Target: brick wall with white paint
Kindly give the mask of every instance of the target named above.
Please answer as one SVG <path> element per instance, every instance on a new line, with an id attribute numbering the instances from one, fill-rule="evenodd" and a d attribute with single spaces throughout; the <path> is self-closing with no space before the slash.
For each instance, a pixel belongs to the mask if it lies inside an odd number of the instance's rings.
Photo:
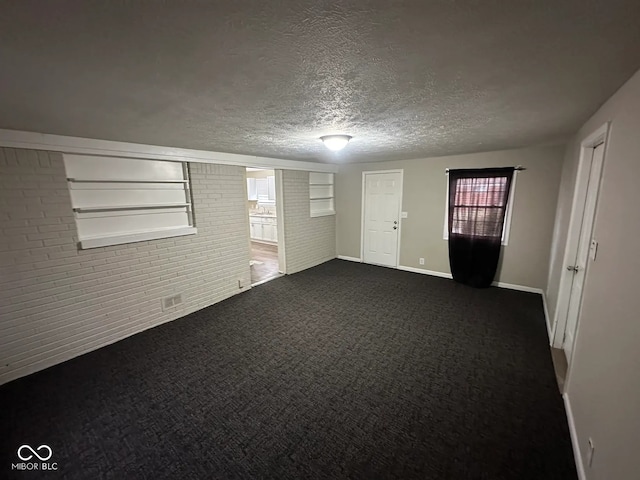
<path id="1" fill-rule="evenodd" d="M 241 167 L 191 163 L 191 174 L 197 235 L 149 241 L 78 251 L 78 241 L 62 157 L 59 153 L 4 148 L 0 152 L 0 383 L 34 372 L 213 304 L 242 291 L 238 286 L 238 280 L 250 285 L 248 223 L 246 211 L 245 170 Z M 161 298 L 182 293 L 184 303 L 162 312 Z M 295 264 L 300 264 L 293 246 Z M 292 239 L 301 238 L 294 233 Z"/>
<path id="2" fill-rule="evenodd" d="M 283 176 L 284 216 L 285 220 L 284 227 L 286 254 L 287 273 L 292 274 L 330 260 L 336 257 L 336 240 L 335 215 L 323 216 L 314 218 L 310 217 L 309 183 L 309 172 L 301 171 L 283 170 Z"/>

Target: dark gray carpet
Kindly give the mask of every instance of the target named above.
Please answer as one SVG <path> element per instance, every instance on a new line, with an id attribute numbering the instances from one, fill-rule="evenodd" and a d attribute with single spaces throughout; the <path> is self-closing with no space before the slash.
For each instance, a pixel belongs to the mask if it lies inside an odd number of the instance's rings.
<path id="1" fill-rule="evenodd" d="M 335 260 L 296 275 L 280 278 L 206 309 L 57 366 L 0 387 L 2 433 L 0 475 L 18 478 L 233 479 L 576 479 L 576 474 L 563 404 L 555 382 L 539 295 L 499 289 L 475 290 L 444 279 Z M 52 474 L 11 472 L 18 445 L 50 444 L 60 471 Z"/>

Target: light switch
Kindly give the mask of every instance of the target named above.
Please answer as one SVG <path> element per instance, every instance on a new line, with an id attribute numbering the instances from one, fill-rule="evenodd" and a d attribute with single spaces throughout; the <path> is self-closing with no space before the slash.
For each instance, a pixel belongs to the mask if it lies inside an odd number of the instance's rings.
<path id="1" fill-rule="evenodd" d="M 594 239 L 592 239 L 590 244 L 590 248 L 589 255 L 592 260 L 595 261 L 597 253 L 598 246 L 598 242 Z"/>
<path id="2" fill-rule="evenodd" d="M 408 218 L 408 212 L 401 212 L 401 218 Z"/>

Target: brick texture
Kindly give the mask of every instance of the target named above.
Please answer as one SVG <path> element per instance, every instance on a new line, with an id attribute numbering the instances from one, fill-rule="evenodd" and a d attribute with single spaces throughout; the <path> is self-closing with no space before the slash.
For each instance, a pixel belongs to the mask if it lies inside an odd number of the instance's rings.
<path id="1" fill-rule="evenodd" d="M 292 274 L 317 265 L 336 257 L 336 236 L 335 215 L 311 218 L 310 213 L 309 188 L 309 172 L 301 171 L 283 170 L 284 217 L 284 229 L 286 252 L 287 273 Z"/>
<path id="2" fill-rule="evenodd" d="M 245 195 L 245 172 L 243 167 L 200 164 L 190 164 L 197 235 L 149 241 L 78 251 L 78 241 L 62 157 L 59 153 L 4 148 L 0 153 L 0 383 L 31 373 L 208 306 L 243 291 L 250 285 L 248 224 Z M 316 242 L 304 241 L 304 221 L 295 217 L 290 226 L 291 241 L 301 241 L 301 246 L 292 247 L 292 263 L 297 271 L 328 256 L 333 247 L 312 247 Z M 292 201 L 292 213 L 299 214 L 298 196 L 304 195 L 296 176 L 289 184 Z M 165 311 L 161 309 L 161 298 L 182 293 L 183 303 Z M 302 259 L 307 248 L 314 254 L 306 262 Z M 322 246 L 327 235 L 336 234 L 322 232 Z M 238 287 L 239 280 L 246 286 L 243 290 Z"/>

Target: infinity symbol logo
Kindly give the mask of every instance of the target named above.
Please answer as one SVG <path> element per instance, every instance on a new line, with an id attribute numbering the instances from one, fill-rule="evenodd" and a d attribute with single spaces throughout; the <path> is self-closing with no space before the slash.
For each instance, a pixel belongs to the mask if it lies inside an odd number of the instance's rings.
<path id="1" fill-rule="evenodd" d="M 18 448 L 17 453 L 18 457 L 23 461 L 27 461 L 33 458 L 33 456 L 37 457 L 40 461 L 45 461 L 49 460 L 52 456 L 52 450 L 49 446 L 45 445 L 40 446 L 34 450 L 31 446 L 27 445 L 23 445 Z M 27 454 L 23 455 L 23 450 L 27 450 Z"/>

